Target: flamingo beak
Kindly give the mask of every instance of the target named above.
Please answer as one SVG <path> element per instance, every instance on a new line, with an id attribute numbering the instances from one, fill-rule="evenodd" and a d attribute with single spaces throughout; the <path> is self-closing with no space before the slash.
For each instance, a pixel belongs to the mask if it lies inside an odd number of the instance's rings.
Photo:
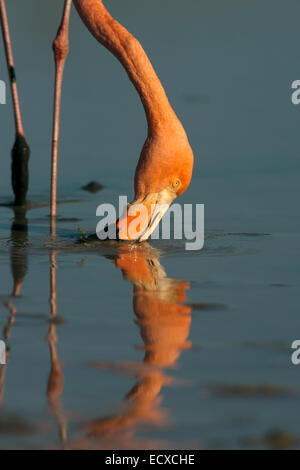
<path id="1" fill-rule="evenodd" d="M 171 203 L 174 199 L 174 193 L 170 193 L 168 190 L 164 190 L 159 193 L 151 193 L 141 200 L 137 200 L 127 206 L 126 213 L 117 221 L 118 234 L 118 238 L 122 240 L 135 240 L 141 242 L 148 239 L 158 225 L 163 216 L 167 211 Z"/>
<path id="2" fill-rule="evenodd" d="M 158 201 L 152 208 L 151 217 L 149 221 L 145 231 L 141 235 L 138 240 L 141 242 L 147 240 L 153 232 L 168 209 L 170 204 L 160 204 Z"/>

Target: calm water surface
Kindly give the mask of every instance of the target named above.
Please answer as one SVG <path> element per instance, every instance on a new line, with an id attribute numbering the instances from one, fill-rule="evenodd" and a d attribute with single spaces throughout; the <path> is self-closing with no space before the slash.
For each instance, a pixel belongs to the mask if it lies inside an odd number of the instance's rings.
<path id="1" fill-rule="evenodd" d="M 111 12 L 139 38 L 152 59 L 173 104 L 187 130 L 197 159 L 192 183 L 181 203 L 205 203 L 205 247 L 201 252 L 186 252 L 183 241 L 156 241 L 140 245 L 116 244 L 88 247 L 76 245 L 79 227 L 93 233 L 96 225 L 95 209 L 101 202 L 115 202 L 121 193 L 131 198 L 134 169 L 146 131 L 144 114 L 136 94 L 117 61 L 91 38 L 74 11 L 71 23 L 71 50 L 65 73 L 59 175 L 59 195 L 57 239 L 50 240 L 48 215 L 51 115 L 53 66 L 50 46 L 60 16 L 61 1 L 13 0 L 8 5 L 26 133 L 32 149 L 30 199 L 37 206 L 24 213 L 5 206 L 11 199 L 9 179 L 10 151 L 14 136 L 10 101 L 0 108 L 1 153 L 0 182 L 0 337 L 8 344 L 7 366 L 0 366 L 0 448 L 257 448 L 300 447 L 300 395 L 299 368 L 291 364 L 291 342 L 299 337 L 299 109 L 290 102 L 290 84 L 300 77 L 298 45 L 300 2 L 266 1 L 176 1 L 107 1 Z M 99 194 L 88 194 L 79 188 L 95 178 L 106 186 Z M 7 79 L 2 48 L 0 52 L 0 79 Z"/>

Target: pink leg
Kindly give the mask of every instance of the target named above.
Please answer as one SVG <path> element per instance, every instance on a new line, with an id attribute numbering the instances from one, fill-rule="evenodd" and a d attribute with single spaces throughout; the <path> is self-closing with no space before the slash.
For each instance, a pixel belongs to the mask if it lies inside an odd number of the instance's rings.
<path id="1" fill-rule="evenodd" d="M 12 151 L 12 185 L 15 196 L 14 205 L 21 206 L 26 204 L 26 196 L 28 188 L 29 174 L 28 167 L 28 163 L 30 152 L 25 136 L 22 123 L 16 78 L 14 64 L 13 54 L 8 22 L 6 8 L 5 0 L 0 0 L 0 16 L 8 70 L 10 81 L 11 90 L 13 102 L 14 113 L 16 132 L 16 139 Z"/>
<path id="2" fill-rule="evenodd" d="M 69 43 L 68 39 L 69 27 L 69 22 L 72 0 L 65 0 L 62 20 L 55 39 L 53 43 L 53 48 L 55 60 L 55 88 L 54 105 L 53 126 L 52 149 L 51 187 L 51 217 L 56 217 L 57 180 L 57 169 L 58 151 L 59 129 L 60 116 L 61 98 L 61 93 L 63 74 L 65 62 L 69 51 Z"/>
<path id="3" fill-rule="evenodd" d="M 19 101 L 17 86 L 15 77 L 14 66 L 14 62 L 11 42 L 8 22 L 6 9 L 5 0 L 0 0 L 0 7 L 2 28 L 6 54 L 7 62 L 9 73 L 13 100 L 15 119 L 16 129 L 16 133 L 24 137 L 24 133 L 21 116 Z"/>

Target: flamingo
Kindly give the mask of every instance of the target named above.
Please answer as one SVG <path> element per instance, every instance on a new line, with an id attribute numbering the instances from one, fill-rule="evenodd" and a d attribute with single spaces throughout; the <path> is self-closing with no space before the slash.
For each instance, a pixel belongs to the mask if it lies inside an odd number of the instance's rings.
<path id="1" fill-rule="evenodd" d="M 133 203 L 128 205 L 126 213 L 117 223 L 119 239 L 134 239 L 140 241 L 146 240 L 154 230 L 172 202 L 187 189 L 191 181 L 194 156 L 185 131 L 180 121 L 176 115 L 167 97 L 164 89 L 148 57 L 138 40 L 132 35 L 117 21 L 111 16 L 104 5 L 102 0 L 73 0 L 74 5 L 82 20 L 96 40 L 111 52 L 122 64 L 139 95 L 145 111 L 148 127 L 148 134 L 140 155 L 135 173 L 134 182 L 135 197 Z M 57 172 L 60 103 L 61 99 L 61 91 L 64 67 L 69 48 L 69 22 L 72 0 L 65 0 L 62 19 L 53 46 L 56 67 L 52 148 L 51 193 L 51 219 L 56 217 Z M 146 209 L 143 213 L 141 222 L 138 226 L 133 237 L 129 229 L 131 223 L 136 220 L 137 214 L 132 212 L 131 208 L 142 206 Z"/>
<path id="2" fill-rule="evenodd" d="M 93 36 L 121 62 L 140 97 L 145 111 L 148 125 L 148 135 L 143 147 L 137 166 L 134 180 L 135 198 L 131 205 L 135 207 L 142 204 L 147 210 L 143 217 L 148 219 L 141 222 L 140 226 L 146 229 L 137 231 L 136 239 L 140 241 L 147 240 L 174 199 L 185 191 L 191 180 L 193 164 L 193 153 L 185 131 L 169 102 L 164 89 L 150 61 L 138 40 L 134 37 L 119 23 L 111 16 L 105 7 L 102 0 L 72 0 L 81 18 Z M 136 214 L 131 217 L 129 204 L 125 218 L 128 229 L 135 218 Z M 133 239 L 129 230 L 119 230 L 119 239 Z"/>

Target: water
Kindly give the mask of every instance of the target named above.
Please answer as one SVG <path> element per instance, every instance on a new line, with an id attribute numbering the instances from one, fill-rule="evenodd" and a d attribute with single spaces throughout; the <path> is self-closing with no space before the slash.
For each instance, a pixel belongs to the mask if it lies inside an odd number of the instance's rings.
<path id="1" fill-rule="evenodd" d="M 300 74 L 297 51 L 299 2 L 273 2 L 202 1 L 153 1 L 147 5 L 137 1 L 108 1 L 111 12 L 139 38 L 149 54 L 175 108 L 187 129 L 196 158 L 193 180 L 181 203 L 205 203 L 205 248 L 199 252 L 186 252 L 182 241 L 154 242 L 140 246 L 116 245 L 89 247 L 75 245 L 79 227 L 93 233 L 97 222 L 94 211 L 100 202 L 115 202 L 120 194 L 133 195 L 132 179 L 138 155 L 146 133 L 145 119 L 137 95 L 116 60 L 92 39 L 73 10 L 71 22 L 71 51 L 67 64 L 64 83 L 59 172 L 59 199 L 56 243 L 49 239 L 49 175 L 53 62 L 50 46 L 59 20 L 61 1 L 14 0 L 8 6 L 26 134 L 32 149 L 30 199 L 37 206 L 23 214 L 4 206 L 0 207 L 0 336 L 9 346 L 7 367 L 0 366 L 0 448 L 274 448 L 299 446 L 299 369 L 291 363 L 291 341 L 298 339 L 299 245 L 299 178 L 298 139 L 299 109 L 290 102 L 290 85 Z M 2 205 L 11 199 L 9 177 L 10 149 L 14 139 L 10 101 L 0 108 L 1 149 L 0 197 Z M 80 187 L 95 179 L 106 185 L 100 193 L 88 194 Z M 1 49 L 1 80 L 7 78 Z"/>

